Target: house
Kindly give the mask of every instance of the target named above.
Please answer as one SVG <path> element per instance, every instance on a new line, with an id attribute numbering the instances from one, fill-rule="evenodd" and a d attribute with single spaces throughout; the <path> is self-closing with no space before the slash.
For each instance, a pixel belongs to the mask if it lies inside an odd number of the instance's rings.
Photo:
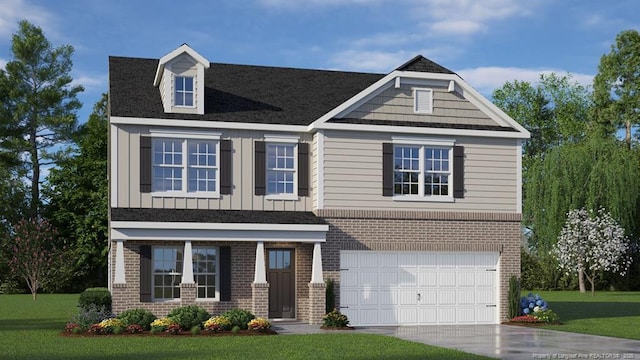
<path id="1" fill-rule="evenodd" d="M 160 317 L 179 305 L 196 304 L 215 314 L 231 308 L 247 308 L 257 316 L 320 323 L 325 311 L 325 279 L 335 279 L 336 304 L 354 325 L 431 324 L 494 324 L 506 319 L 508 279 L 520 272 L 521 196 L 521 145 L 530 134 L 471 87 L 457 74 L 419 55 L 387 74 L 330 71 L 212 63 L 185 44 L 160 59 L 113 57 L 109 58 L 110 230 L 109 283 L 115 312 L 134 307 L 146 307 Z"/>

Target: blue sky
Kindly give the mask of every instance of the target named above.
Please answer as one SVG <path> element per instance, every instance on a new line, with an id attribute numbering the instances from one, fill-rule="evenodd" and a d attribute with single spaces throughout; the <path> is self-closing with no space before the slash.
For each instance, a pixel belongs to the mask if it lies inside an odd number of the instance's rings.
<path id="1" fill-rule="evenodd" d="M 84 105 L 77 117 L 85 122 L 94 104 L 107 89 L 108 55 L 159 58 L 186 42 L 211 62 L 360 71 L 387 73 L 416 55 L 421 54 L 460 74 L 468 82 L 486 96 L 506 81 L 519 80 L 536 81 L 540 72 L 572 73 L 580 83 L 589 84 L 596 73 L 600 57 L 609 51 L 616 35 L 623 29 L 640 29 L 640 3 L 636 0 L 597 1 L 593 0 L 252 0 L 209 1 L 60 0 L 0 0 L 0 67 L 11 59 L 11 36 L 17 29 L 17 21 L 26 19 L 43 28 L 47 37 L 54 45 L 69 44 L 75 47 L 73 78 L 87 88 L 80 98 Z"/>

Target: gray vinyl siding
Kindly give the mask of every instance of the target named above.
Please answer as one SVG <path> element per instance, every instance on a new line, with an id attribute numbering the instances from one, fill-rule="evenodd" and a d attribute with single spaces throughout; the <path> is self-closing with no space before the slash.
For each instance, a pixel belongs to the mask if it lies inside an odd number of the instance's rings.
<path id="1" fill-rule="evenodd" d="M 140 193 L 140 135 L 149 135 L 149 128 L 144 126 L 120 125 L 117 131 L 117 142 L 118 146 L 117 157 L 118 164 L 117 193 L 117 204 L 113 207 L 197 209 L 252 210 L 303 211 L 311 211 L 315 187 L 312 181 L 310 185 L 310 195 L 305 197 L 298 197 L 298 200 L 268 200 L 263 196 L 254 196 L 254 141 L 263 139 L 265 131 L 235 130 L 211 130 L 221 132 L 221 139 L 230 139 L 232 143 L 232 195 L 222 195 L 216 199 L 185 197 L 159 197 L 149 193 Z M 309 142 L 313 139 L 310 134 L 299 134 L 301 142 Z M 315 148 L 311 147 L 309 166 L 312 167 Z"/>
<path id="2" fill-rule="evenodd" d="M 324 134 L 324 163 L 319 166 L 324 168 L 324 209 L 384 209 L 441 211 L 510 212 L 516 211 L 517 201 L 517 140 L 488 138 L 462 137 L 455 138 L 456 144 L 464 146 L 465 156 L 465 197 L 454 202 L 400 201 L 382 195 L 382 142 L 391 142 L 389 135 L 369 133 L 331 131 Z"/>
<path id="3" fill-rule="evenodd" d="M 419 85 L 411 85 L 405 84 L 397 89 L 392 86 L 343 117 L 348 118 L 397 121 L 433 122 L 455 124 L 499 126 L 499 124 L 492 120 L 474 105 L 455 92 L 449 93 L 445 87 L 431 87 Z M 433 114 L 415 114 L 414 107 L 413 88 L 433 88 Z"/>

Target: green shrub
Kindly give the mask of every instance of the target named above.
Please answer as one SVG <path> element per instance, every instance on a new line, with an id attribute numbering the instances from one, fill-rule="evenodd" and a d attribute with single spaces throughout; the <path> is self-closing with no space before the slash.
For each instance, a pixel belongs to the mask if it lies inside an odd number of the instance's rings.
<path id="1" fill-rule="evenodd" d="M 139 308 L 135 308 L 133 309 L 125 310 L 116 317 L 121 320 L 122 320 L 125 326 L 132 325 L 136 324 L 141 326 L 145 330 L 150 330 L 151 326 L 150 325 L 157 317 L 147 309 Z"/>
<path id="2" fill-rule="evenodd" d="M 112 313 L 103 306 L 98 307 L 98 306 L 92 304 L 85 307 L 80 307 L 77 314 L 72 317 L 72 322 L 77 323 L 82 330 L 87 330 L 94 324 L 100 323 L 104 320 L 112 317 Z"/>
<path id="3" fill-rule="evenodd" d="M 192 327 L 190 331 L 192 335 L 199 335 L 201 331 L 201 327 L 199 326 L 196 326 Z"/>
<path id="4" fill-rule="evenodd" d="M 245 330 L 248 329 L 248 322 L 256 318 L 252 313 L 247 310 L 241 309 L 232 309 L 225 312 L 220 315 L 226 318 L 231 322 L 232 326 L 237 326 L 241 329 Z"/>
<path id="5" fill-rule="evenodd" d="M 335 291 L 334 280 L 330 278 L 326 280 L 326 313 L 328 313 L 335 309 Z"/>
<path id="6" fill-rule="evenodd" d="M 520 286 L 520 282 L 518 278 L 514 276 L 512 276 L 509 281 L 509 287 L 508 300 L 509 304 L 508 313 L 509 319 L 515 318 L 521 314 L 520 301 L 520 297 L 521 291 Z"/>
<path id="7" fill-rule="evenodd" d="M 79 301 L 79 305 L 81 308 L 88 309 L 92 305 L 98 308 L 103 307 L 110 312 L 112 311 L 112 299 L 111 294 L 107 288 L 88 288 L 80 294 Z"/>
<path id="8" fill-rule="evenodd" d="M 543 322 L 546 323 L 555 323 L 559 322 L 559 317 L 556 313 L 549 309 L 545 310 L 540 310 L 537 312 L 532 312 L 532 316 L 538 320 Z"/>
<path id="9" fill-rule="evenodd" d="M 168 315 L 169 318 L 183 329 L 190 329 L 196 326 L 201 327 L 204 322 L 209 319 L 211 315 L 203 308 L 199 306 L 195 305 L 186 305 L 188 306 L 179 307 L 172 310 Z"/>
<path id="10" fill-rule="evenodd" d="M 232 330 L 230 331 L 234 334 L 238 334 L 240 330 L 240 327 L 238 326 L 233 326 Z"/>
<path id="11" fill-rule="evenodd" d="M 323 326 L 328 327 L 333 327 L 340 328 L 347 327 L 349 323 L 347 316 L 341 313 L 336 308 L 334 310 L 326 314 L 323 318 Z"/>

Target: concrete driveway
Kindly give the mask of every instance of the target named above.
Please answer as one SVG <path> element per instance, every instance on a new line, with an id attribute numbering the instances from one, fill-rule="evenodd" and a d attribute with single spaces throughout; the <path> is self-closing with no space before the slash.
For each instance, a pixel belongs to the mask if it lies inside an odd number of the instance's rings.
<path id="1" fill-rule="evenodd" d="M 453 325 L 451 326 L 413 326 L 391 327 L 357 327 L 356 332 L 393 336 L 402 339 L 442 347 L 456 349 L 467 352 L 502 359 L 633 359 L 640 360 L 640 340 L 631 340 L 591 335 L 573 333 L 527 327 L 504 325 Z M 335 333 L 335 331 L 322 331 L 319 327 L 298 323 L 274 323 L 274 330 L 281 334 L 303 334 L 328 332 Z"/>

